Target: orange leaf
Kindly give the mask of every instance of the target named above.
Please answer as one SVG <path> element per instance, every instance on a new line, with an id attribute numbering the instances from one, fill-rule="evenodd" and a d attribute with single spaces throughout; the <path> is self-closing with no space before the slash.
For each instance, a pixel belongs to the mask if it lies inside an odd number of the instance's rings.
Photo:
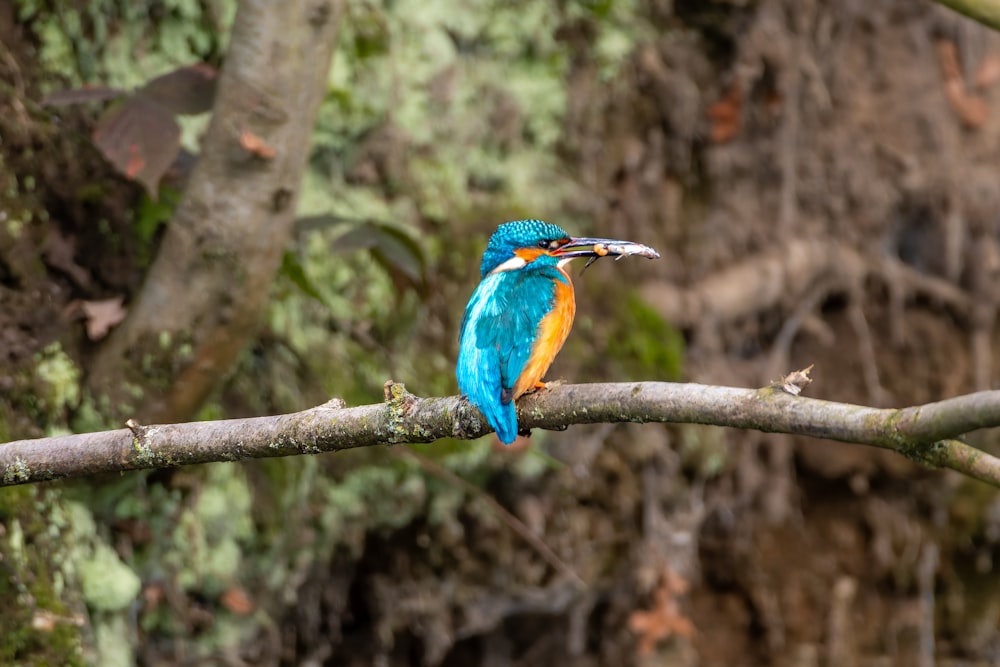
<path id="1" fill-rule="evenodd" d="M 124 168 L 125 175 L 134 180 L 137 178 L 146 165 L 146 161 L 139 153 L 138 145 L 132 144 L 128 146 L 128 161 Z"/>
<path id="2" fill-rule="evenodd" d="M 236 586 L 232 586 L 223 593 L 220 599 L 222 606 L 232 613 L 237 615 L 244 616 L 248 615 L 254 611 L 254 604 L 246 591 L 240 587 Z"/>
<path id="3" fill-rule="evenodd" d="M 636 610 L 628 618 L 629 629 L 639 636 L 638 651 L 640 655 L 651 655 L 658 642 L 672 636 L 691 638 L 696 630 L 692 622 L 681 611 L 678 599 L 687 592 L 688 582 L 669 567 L 665 565 L 658 588 L 654 594 L 654 604 L 650 610 Z"/>
<path id="4" fill-rule="evenodd" d="M 712 122 L 710 133 L 710 138 L 713 143 L 725 143 L 736 137 L 741 128 L 741 115 L 743 99 L 742 92 L 738 83 L 733 83 L 727 95 L 707 108 L 706 114 Z"/>

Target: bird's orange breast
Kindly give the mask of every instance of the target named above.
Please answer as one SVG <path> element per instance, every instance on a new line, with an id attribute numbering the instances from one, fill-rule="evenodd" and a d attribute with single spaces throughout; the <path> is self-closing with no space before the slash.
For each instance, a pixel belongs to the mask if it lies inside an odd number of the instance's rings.
<path id="1" fill-rule="evenodd" d="M 575 298 L 572 284 L 567 275 L 565 281 L 556 279 L 553 306 L 550 312 L 543 317 L 539 324 L 531 354 L 513 389 L 513 398 L 515 399 L 534 387 L 539 383 L 563 345 L 571 329 L 575 315 Z"/>

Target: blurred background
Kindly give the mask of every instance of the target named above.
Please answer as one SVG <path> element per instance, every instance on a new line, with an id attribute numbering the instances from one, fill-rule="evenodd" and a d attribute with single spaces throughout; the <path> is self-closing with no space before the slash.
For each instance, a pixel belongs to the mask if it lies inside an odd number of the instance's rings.
<path id="1" fill-rule="evenodd" d="M 577 234 L 631 239 L 659 249 L 661 261 L 600 262 L 575 279 L 579 312 L 574 330 L 548 377 L 575 383 L 661 379 L 756 387 L 813 363 L 812 397 L 899 407 L 995 386 L 1000 184 L 1000 43 L 993 32 L 928 0 L 674 0 L 362 1 L 275 4 L 232 0 L 0 1 L 0 441 L 118 427 L 123 412 L 170 422 L 295 412 L 339 396 L 352 405 L 378 402 L 390 377 L 420 396 L 453 395 L 458 329 L 488 235 L 507 219 L 542 218 Z M 924 470 L 889 452 L 838 443 L 686 425 L 594 425 L 541 433 L 505 448 L 490 438 L 138 473 L 0 490 L 0 664 L 548 666 L 552 665 L 987 665 L 1000 663 L 1000 505 L 995 489 L 952 473 Z M 236 272 L 267 285 L 247 341 L 220 325 L 239 344 L 188 413 L 142 403 L 184 387 L 186 364 L 203 349 L 197 313 L 164 308 L 181 332 L 134 344 L 114 364 L 107 359 L 139 317 L 137 304 L 173 223 L 209 236 L 223 223 L 252 238 L 261 232 L 207 208 L 200 217 L 177 213 L 197 183 L 251 199 L 256 168 L 298 154 L 302 174 L 274 191 L 274 214 L 289 221 L 270 265 L 234 251 Z M 309 149 L 294 152 L 251 125 L 209 123 L 216 86 L 235 59 L 283 53 L 286 21 L 300 10 L 335 38 L 291 45 L 322 60 L 318 86 L 279 70 L 317 99 L 315 113 L 287 103 L 274 122 L 301 126 Z M 225 131 L 239 133 L 239 170 L 199 173 L 202 148 Z M 238 278 L 224 287 L 228 309 L 259 297 Z M 232 27 L 254 12 L 274 28 L 249 35 Z M 135 401 L 108 400 L 107 386 L 126 390 Z M 212 258 L 190 255 L 190 276 Z M 994 434 L 983 434 L 975 444 L 995 452 Z"/>

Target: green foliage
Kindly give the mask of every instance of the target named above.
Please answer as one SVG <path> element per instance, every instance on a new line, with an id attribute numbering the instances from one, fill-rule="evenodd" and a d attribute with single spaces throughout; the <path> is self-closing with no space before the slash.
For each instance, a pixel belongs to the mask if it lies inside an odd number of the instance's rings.
<path id="1" fill-rule="evenodd" d="M 223 52 L 236 7 L 236 0 L 212 0 L 206 3 L 195 0 L 173 0 L 129 2 L 122 0 L 105 0 L 68 6 L 37 0 L 19 0 L 19 19 L 29 25 L 40 40 L 39 58 L 42 64 L 50 72 L 57 72 L 74 84 L 93 82 L 124 88 L 138 87 L 156 75 L 181 65 L 218 60 Z"/>
<path id="2" fill-rule="evenodd" d="M 75 593 L 72 553 L 75 545 L 74 530 L 64 519 L 63 507 L 57 491 L 37 486 L 0 488 L 0 563 L 4 564 L 4 575 L 0 577 L 0 629 L 0 665 L 84 665 L 80 620 L 80 601 Z"/>
<path id="3" fill-rule="evenodd" d="M 35 357 L 35 366 L 34 397 L 38 418 L 48 423 L 61 423 L 68 409 L 76 407 L 80 400 L 80 371 L 73 360 L 65 353 L 59 343 L 52 343 Z"/>
<path id="4" fill-rule="evenodd" d="M 108 545 L 100 544 L 95 547 L 91 557 L 79 564 L 79 573 L 83 595 L 88 605 L 95 609 L 103 611 L 117 611 L 125 608 L 134 600 L 140 590 L 140 581 L 133 571 L 124 564 Z"/>
<path id="5" fill-rule="evenodd" d="M 159 197 L 154 199 L 147 193 L 143 194 L 138 208 L 134 214 L 134 227 L 139 244 L 138 250 L 140 266 L 148 266 L 152 259 L 153 242 L 157 233 L 171 218 L 176 207 L 180 200 L 180 193 L 168 187 L 161 187 Z"/>
<path id="6" fill-rule="evenodd" d="M 626 377 L 633 379 L 651 378 L 677 381 L 683 377 L 684 337 L 638 296 L 632 294 L 620 301 L 621 311 L 614 316 L 615 330 L 611 335 L 617 344 L 608 350 L 614 359 L 620 363 Z"/>

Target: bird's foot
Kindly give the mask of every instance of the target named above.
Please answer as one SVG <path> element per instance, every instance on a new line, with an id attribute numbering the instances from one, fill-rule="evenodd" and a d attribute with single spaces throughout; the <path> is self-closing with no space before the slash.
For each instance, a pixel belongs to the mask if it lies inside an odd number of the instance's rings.
<path id="1" fill-rule="evenodd" d="M 551 389 L 563 384 L 563 380 L 553 380 L 555 381 L 543 382 L 536 382 L 533 386 L 524 393 L 528 394 L 546 390 Z"/>

